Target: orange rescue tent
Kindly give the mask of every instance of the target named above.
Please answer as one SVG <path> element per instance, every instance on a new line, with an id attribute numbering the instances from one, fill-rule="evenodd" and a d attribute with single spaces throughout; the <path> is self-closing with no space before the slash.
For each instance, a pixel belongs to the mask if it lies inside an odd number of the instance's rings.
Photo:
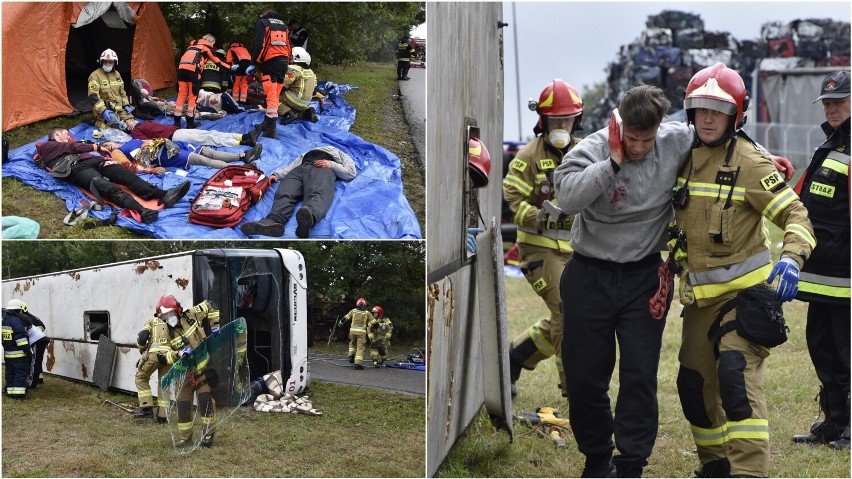
<path id="1" fill-rule="evenodd" d="M 132 78 L 145 78 L 156 89 L 175 85 L 176 73 L 171 34 L 157 2 L 7 2 L 2 3 L 2 130 L 6 130 L 37 121 L 78 111 L 90 112 L 92 103 L 87 97 L 87 78 L 98 66 L 98 58 L 103 50 L 110 48 L 117 52 L 119 60 L 117 67 L 127 86 Z"/>

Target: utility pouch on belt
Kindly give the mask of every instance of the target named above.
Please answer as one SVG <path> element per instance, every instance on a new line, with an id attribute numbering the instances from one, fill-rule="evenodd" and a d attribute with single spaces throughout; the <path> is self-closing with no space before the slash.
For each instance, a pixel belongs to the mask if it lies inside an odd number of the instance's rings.
<path id="1" fill-rule="evenodd" d="M 762 285 L 756 285 L 740 291 L 734 299 L 725 304 L 708 332 L 708 338 L 715 343 L 725 334 L 735 329 L 740 336 L 749 341 L 767 348 L 777 347 L 787 341 L 787 333 L 789 329 L 785 322 L 780 301 L 776 298 L 774 290 Z M 720 326 L 722 319 L 730 310 L 736 308 L 736 319 Z"/>

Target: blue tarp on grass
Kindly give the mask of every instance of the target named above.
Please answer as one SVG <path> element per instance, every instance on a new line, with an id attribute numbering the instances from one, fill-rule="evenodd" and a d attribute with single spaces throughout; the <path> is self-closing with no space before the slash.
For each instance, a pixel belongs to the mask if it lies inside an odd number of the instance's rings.
<path id="1" fill-rule="evenodd" d="M 347 85 L 337 85 L 327 82 L 325 88 L 329 93 L 318 123 L 298 121 L 285 126 L 278 125 L 278 140 L 261 137 L 263 152 L 258 164 L 267 175 L 290 163 L 307 150 L 322 145 L 335 146 L 350 155 L 356 163 L 357 177 L 349 182 L 337 181 L 335 199 L 325 218 L 312 228 L 309 238 L 354 239 L 421 239 L 422 234 L 416 217 L 403 193 L 400 161 L 397 156 L 348 132 L 355 118 L 355 110 L 338 96 L 354 87 Z M 163 176 L 140 175 L 143 179 L 167 190 L 188 179 L 192 182 L 189 193 L 174 206 L 160 211 L 158 221 L 147 225 L 119 216 L 117 225 L 147 236 L 164 239 L 247 239 L 239 228 L 215 228 L 193 224 L 188 221 L 191 201 L 198 195 L 203 184 L 215 173 L 216 169 L 192 165 L 185 177 L 176 174 L 173 167 Z M 69 211 L 80 206 L 86 197 L 75 185 L 55 179 L 32 161 L 36 142 L 9 151 L 9 162 L 3 165 L 2 176 L 15 178 L 39 190 L 52 192 L 64 200 Z M 263 112 L 228 114 L 223 119 L 200 122 L 200 129 L 236 132 L 246 132 L 263 120 Z M 266 216 L 271 210 L 274 194 L 280 183 L 274 183 L 258 203 L 246 212 L 242 222 L 256 221 Z M 84 123 L 68 130 L 78 140 L 91 139 L 95 128 Z M 295 238 L 295 213 L 285 226 L 284 238 Z M 106 219 L 109 215 L 109 207 L 100 212 L 91 211 L 90 216 Z M 242 152 L 248 147 L 219 148 L 224 151 Z M 168 124 L 171 120 L 161 117 L 154 121 Z M 66 212 L 56 212 L 58 222 Z M 47 141 L 45 136 L 37 141 Z"/>

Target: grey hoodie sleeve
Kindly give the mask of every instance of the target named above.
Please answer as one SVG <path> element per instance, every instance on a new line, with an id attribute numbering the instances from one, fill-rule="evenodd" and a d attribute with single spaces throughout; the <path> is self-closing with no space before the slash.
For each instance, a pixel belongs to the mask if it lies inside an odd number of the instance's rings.
<path id="1" fill-rule="evenodd" d="M 274 176 L 279 180 L 283 179 L 286 175 L 288 173 L 295 168 L 300 165 L 301 165 L 304 154 L 302 154 L 295 160 L 289 164 L 279 169 L 272 173 L 272 176 Z"/>
<path id="2" fill-rule="evenodd" d="M 610 160 L 607 129 L 602 129 L 583 140 L 565 155 L 561 163 L 554 172 L 555 191 L 558 203 L 561 209 L 569 214 L 576 214 L 590 205 L 598 198 L 611 188 L 615 181 L 616 170 Z"/>
<path id="3" fill-rule="evenodd" d="M 328 148 L 327 150 L 332 156 L 333 161 L 331 167 L 338 178 L 345 181 L 349 181 L 355 178 L 356 174 L 356 170 L 354 160 L 348 155 L 342 151 L 336 148 Z"/>

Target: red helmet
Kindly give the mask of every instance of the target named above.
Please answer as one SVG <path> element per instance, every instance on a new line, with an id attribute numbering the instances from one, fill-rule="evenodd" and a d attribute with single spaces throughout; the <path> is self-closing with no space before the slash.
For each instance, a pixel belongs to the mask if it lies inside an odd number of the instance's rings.
<path id="1" fill-rule="evenodd" d="M 379 317 L 384 317 L 384 312 L 382 307 L 377 305 L 373 307 L 371 312 L 376 316 Z"/>
<path id="2" fill-rule="evenodd" d="M 722 63 L 716 63 L 715 65 L 702 69 L 694 75 L 687 86 L 684 102 L 684 107 L 687 111 L 687 116 L 690 123 L 694 122 L 694 108 L 705 108 L 731 115 L 736 115 L 734 126 L 734 130 L 738 130 L 743 126 L 745 113 L 748 107 L 748 98 L 743 80 L 737 72 L 727 67 Z"/>
<path id="3" fill-rule="evenodd" d="M 582 120 L 583 108 L 583 102 L 580 95 L 575 88 L 566 82 L 557 78 L 547 85 L 541 93 L 538 103 L 531 102 L 530 107 L 540 115 L 538 127 L 544 131 L 544 125 L 541 117 L 550 116 L 578 117 L 574 122 L 572 131 L 578 129 Z"/>
<path id="4" fill-rule="evenodd" d="M 488 185 L 488 176 L 490 171 L 491 163 L 490 154 L 482 141 L 475 137 L 469 137 L 468 162 L 470 176 L 474 187 L 479 188 L 484 187 Z"/>
<path id="5" fill-rule="evenodd" d="M 165 295 L 161 296 L 156 305 L 155 315 L 160 316 L 171 311 L 176 311 L 179 316 L 182 314 L 182 308 L 180 304 L 173 295 Z"/>
<path id="6" fill-rule="evenodd" d="M 367 306 L 367 303 L 365 299 L 363 298 L 359 298 L 356 302 L 356 306 Z"/>

